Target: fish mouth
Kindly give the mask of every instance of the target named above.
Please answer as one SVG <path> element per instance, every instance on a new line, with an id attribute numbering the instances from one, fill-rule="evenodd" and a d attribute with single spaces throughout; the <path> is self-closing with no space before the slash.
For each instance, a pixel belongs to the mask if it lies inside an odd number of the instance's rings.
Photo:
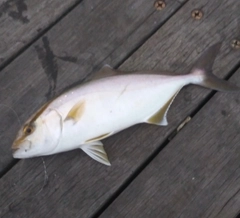
<path id="1" fill-rule="evenodd" d="M 13 152 L 14 151 L 15 151 L 21 148 L 21 145 L 25 143 L 26 140 L 22 138 L 20 138 L 16 140 L 13 142 L 12 148 L 11 146 Z"/>
<path id="2" fill-rule="evenodd" d="M 18 153 L 17 150 L 18 152 L 19 148 L 12 148 L 12 154 L 14 158 L 18 158 L 18 154 L 17 156 Z"/>
<path id="3" fill-rule="evenodd" d="M 11 146 L 13 156 L 14 156 L 14 152 L 15 154 L 20 148 L 20 146 L 15 144 L 13 144 L 12 148 Z"/>
<path id="4" fill-rule="evenodd" d="M 18 148 L 16 148 L 12 147 L 12 152 L 14 153 L 18 150 L 20 149 Z"/>
<path id="5" fill-rule="evenodd" d="M 27 140 L 23 140 L 23 141 L 20 142 L 22 143 L 14 143 L 12 147 L 12 154 L 14 158 L 23 158 L 29 155 L 28 152 L 31 148 L 31 143 L 32 145 L 31 141 Z"/>
<path id="6" fill-rule="evenodd" d="M 13 158 L 18 159 L 22 159 L 18 156 L 18 152 L 16 151 L 14 152 L 13 152 L 12 156 L 13 154 Z"/>

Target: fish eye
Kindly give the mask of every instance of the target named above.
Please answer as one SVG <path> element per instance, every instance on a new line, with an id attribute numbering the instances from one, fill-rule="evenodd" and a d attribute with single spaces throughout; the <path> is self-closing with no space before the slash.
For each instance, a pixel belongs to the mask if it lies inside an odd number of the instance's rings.
<path id="1" fill-rule="evenodd" d="M 31 134 L 34 130 L 33 126 L 32 126 L 29 125 L 25 126 L 23 130 L 26 135 L 27 135 Z"/>

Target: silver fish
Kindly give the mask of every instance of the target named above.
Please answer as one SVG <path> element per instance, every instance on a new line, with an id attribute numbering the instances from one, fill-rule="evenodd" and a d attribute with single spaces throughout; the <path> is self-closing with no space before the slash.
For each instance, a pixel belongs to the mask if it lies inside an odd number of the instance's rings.
<path id="1" fill-rule="evenodd" d="M 110 136 L 126 128 L 139 123 L 146 123 L 164 126 L 168 124 L 167 119 L 167 113 L 175 97 L 184 86 L 190 84 L 194 84 L 221 91 L 239 91 L 240 88 L 226 81 L 219 79 L 211 73 L 212 66 L 215 58 L 222 44 L 218 43 L 208 49 L 196 62 L 189 74 L 181 75 L 164 75 L 164 73 L 142 72 L 128 73 L 115 70 L 108 66 L 103 67 L 93 80 L 82 85 L 71 89 L 47 103 L 28 120 L 20 130 L 12 146 L 14 158 L 27 158 L 36 156 L 49 155 L 79 148 L 86 152 L 89 156 L 103 164 L 110 165 L 109 161 L 101 140 Z"/>

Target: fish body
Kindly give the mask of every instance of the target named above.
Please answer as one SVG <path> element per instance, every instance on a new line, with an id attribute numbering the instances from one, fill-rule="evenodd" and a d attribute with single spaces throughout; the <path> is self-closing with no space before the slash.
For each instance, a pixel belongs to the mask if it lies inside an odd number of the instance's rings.
<path id="1" fill-rule="evenodd" d="M 109 136 L 135 124 L 144 122 L 149 123 L 148 119 L 157 112 L 184 86 L 196 78 L 190 75 L 176 77 L 173 82 L 164 82 L 169 80 L 173 77 L 154 75 L 122 75 L 111 78 L 109 77 L 94 81 L 79 88 L 74 89 L 67 92 L 53 101 L 46 109 L 51 111 L 53 107 L 52 113 L 56 113 L 55 110 L 62 116 L 63 121 L 63 128 L 60 142 L 56 148 L 52 153 L 75 149 L 93 139 L 99 136 Z M 81 112 L 76 119 L 80 119 L 78 121 L 71 119 L 66 119 L 69 112 L 75 105 L 79 105 L 81 108 Z M 155 124 L 163 125 L 167 124 L 165 119 Z M 45 119 L 48 119 L 49 112 L 46 111 Z M 71 139 L 71 145 L 70 147 L 69 139 Z"/>
<path id="2" fill-rule="evenodd" d="M 213 62 L 220 47 L 220 44 L 216 44 L 208 49 L 195 64 L 193 68 L 189 74 L 181 75 L 161 75 L 150 72 L 142 72 L 130 74 L 114 70 L 106 65 L 99 73 L 100 77 L 68 91 L 44 105 L 41 109 L 30 118 L 19 132 L 17 138 L 14 142 L 12 147 L 14 151 L 13 156 L 16 158 L 25 158 L 53 154 L 80 148 L 94 159 L 106 165 L 110 165 L 107 155 L 103 147 L 101 140 L 133 125 L 140 123 L 149 123 L 163 126 L 167 124 L 166 114 L 169 108 L 174 99 L 183 86 L 190 84 L 195 84 L 223 91 L 239 91 L 238 87 L 219 79 L 210 73 Z"/>

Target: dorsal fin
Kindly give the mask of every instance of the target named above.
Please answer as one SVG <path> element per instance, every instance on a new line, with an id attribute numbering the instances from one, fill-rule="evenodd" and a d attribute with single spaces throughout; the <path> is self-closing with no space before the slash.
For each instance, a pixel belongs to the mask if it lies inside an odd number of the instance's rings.
<path id="1" fill-rule="evenodd" d="M 179 93 L 180 89 L 166 102 L 166 104 L 156 112 L 149 118 L 147 119 L 146 123 L 160 125 L 160 126 L 164 126 L 168 125 L 167 118 L 167 113 L 173 101 L 177 95 Z"/>
<path id="2" fill-rule="evenodd" d="M 167 71 L 138 71 L 134 72 L 130 71 L 124 71 L 113 69 L 110 65 L 106 64 L 91 78 L 91 80 L 95 80 L 107 77 L 118 75 L 124 75 L 135 74 L 139 74 L 154 75 L 164 75 L 168 76 L 177 75 L 176 73 Z"/>
<path id="3" fill-rule="evenodd" d="M 106 65 L 103 66 L 92 78 L 92 80 L 100 79 L 103 78 L 113 76 L 118 74 L 117 71 L 116 71 L 110 66 L 106 64 Z"/>
<path id="4" fill-rule="evenodd" d="M 68 113 L 65 119 L 64 120 L 64 121 L 71 120 L 71 119 L 76 123 L 78 121 L 79 121 L 83 114 L 85 109 L 85 101 L 81 101 L 77 103 L 71 108 L 71 109 Z"/>

